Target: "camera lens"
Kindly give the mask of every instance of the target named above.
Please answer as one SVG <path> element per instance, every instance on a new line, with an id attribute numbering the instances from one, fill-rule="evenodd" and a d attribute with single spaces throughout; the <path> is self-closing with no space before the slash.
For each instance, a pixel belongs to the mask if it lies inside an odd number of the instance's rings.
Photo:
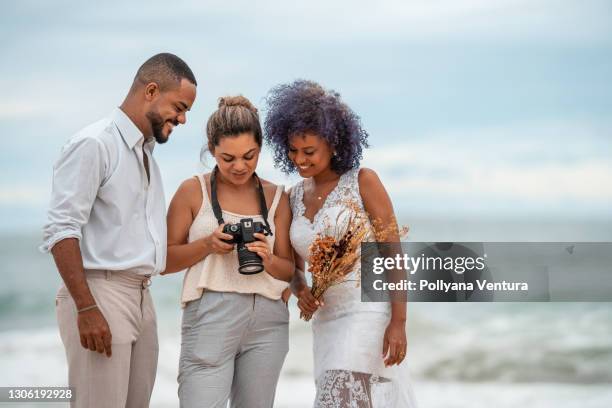
<path id="1" fill-rule="evenodd" d="M 237 248 L 239 265 L 239 273 L 244 274 L 253 274 L 260 273 L 264 269 L 261 258 L 255 253 L 248 250 L 243 244 L 239 244 Z"/>
<path id="2" fill-rule="evenodd" d="M 260 272 L 264 269 L 261 263 L 259 264 L 253 264 L 241 265 L 239 268 L 239 272 L 243 274 L 255 274 Z"/>

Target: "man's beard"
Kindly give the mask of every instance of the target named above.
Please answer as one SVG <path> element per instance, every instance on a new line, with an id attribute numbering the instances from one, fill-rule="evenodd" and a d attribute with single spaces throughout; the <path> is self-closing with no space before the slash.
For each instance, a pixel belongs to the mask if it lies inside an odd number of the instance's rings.
<path id="1" fill-rule="evenodd" d="M 161 116 L 156 112 L 149 111 L 146 115 L 150 123 L 152 130 L 153 135 L 157 143 L 162 144 L 168 142 L 168 136 L 163 136 L 163 127 L 165 122 Z"/>

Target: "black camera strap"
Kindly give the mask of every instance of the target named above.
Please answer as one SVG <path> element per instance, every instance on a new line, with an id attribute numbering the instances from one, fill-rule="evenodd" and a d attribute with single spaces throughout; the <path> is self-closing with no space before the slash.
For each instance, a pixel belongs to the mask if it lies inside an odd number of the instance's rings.
<path id="1" fill-rule="evenodd" d="M 218 201 L 217 194 L 216 174 L 218 170 L 218 166 L 215 166 L 211 174 L 210 180 L 211 184 L 211 205 L 215 216 L 219 225 L 223 224 L 224 222 L 222 214 L 222 210 Z M 273 235 L 268 221 L 268 211 L 265 196 L 261 182 L 256 173 L 252 173 L 257 183 L 260 207 L 260 211 L 264 221 L 266 231 L 269 235 Z"/>

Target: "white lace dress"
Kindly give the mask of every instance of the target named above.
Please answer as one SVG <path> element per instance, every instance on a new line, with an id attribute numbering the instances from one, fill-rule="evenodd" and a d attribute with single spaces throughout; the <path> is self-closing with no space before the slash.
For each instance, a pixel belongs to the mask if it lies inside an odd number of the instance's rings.
<path id="1" fill-rule="evenodd" d="M 325 303 L 314 315 L 312 320 L 315 381 L 317 389 L 315 408 L 411 408 L 416 407 L 410 384 L 406 361 L 399 366 L 385 367 L 382 352 L 383 337 L 391 315 L 390 303 L 361 302 L 361 290 L 358 284 L 359 264 L 345 281 L 328 289 L 323 296 Z M 359 169 L 353 169 L 341 176 L 336 187 L 328 196 L 322 207 L 311 222 L 304 215 L 305 208 L 303 202 L 304 183 L 310 183 L 310 179 L 301 181 L 292 188 L 290 198 L 293 216 L 290 232 L 292 246 L 302 259 L 308 261 L 310 244 L 318 233 L 322 233 L 334 223 L 347 200 L 363 205 L 359 191 L 358 178 Z"/>

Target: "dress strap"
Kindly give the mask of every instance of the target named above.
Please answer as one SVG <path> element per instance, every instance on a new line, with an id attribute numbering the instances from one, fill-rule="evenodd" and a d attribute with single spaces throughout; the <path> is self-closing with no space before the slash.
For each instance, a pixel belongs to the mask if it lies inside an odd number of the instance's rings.
<path id="1" fill-rule="evenodd" d="M 358 190 L 358 177 L 360 169 L 358 168 L 353 168 L 355 169 L 348 170 L 344 175 L 344 179 L 342 182 L 343 186 L 350 186 L 354 188 L 357 187 Z"/>
<path id="2" fill-rule="evenodd" d="M 276 189 L 275 195 L 269 211 L 268 218 L 269 218 L 268 222 L 273 221 L 275 214 L 276 209 L 280 201 L 280 199 L 284 190 L 284 185 L 278 185 Z"/>
<path id="3" fill-rule="evenodd" d="M 195 176 L 198 180 L 199 180 L 201 188 L 202 194 L 202 203 L 200 211 L 201 213 L 210 203 L 208 193 L 206 185 L 206 181 L 204 175 L 205 174 L 199 174 Z"/>
<path id="4" fill-rule="evenodd" d="M 342 175 L 339 181 L 337 190 L 337 194 L 338 198 L 347 199 L 347 198 L 353 201 L 361 207 L 363 208 L 363 205 L 360 193 L 358 175 L 359 177 L 360 168 L 355 168 L 348 171 Z"/>
<path id="5" fill-rule="evenodd" d="M 301 180 L 293 186 L 290 190 L 289 199 L 290 197 L 290 206 L 294 217 L 300 216 L 304 214 L 305 208 L 303 202 L 303 188 L 304 180 Z"/>

